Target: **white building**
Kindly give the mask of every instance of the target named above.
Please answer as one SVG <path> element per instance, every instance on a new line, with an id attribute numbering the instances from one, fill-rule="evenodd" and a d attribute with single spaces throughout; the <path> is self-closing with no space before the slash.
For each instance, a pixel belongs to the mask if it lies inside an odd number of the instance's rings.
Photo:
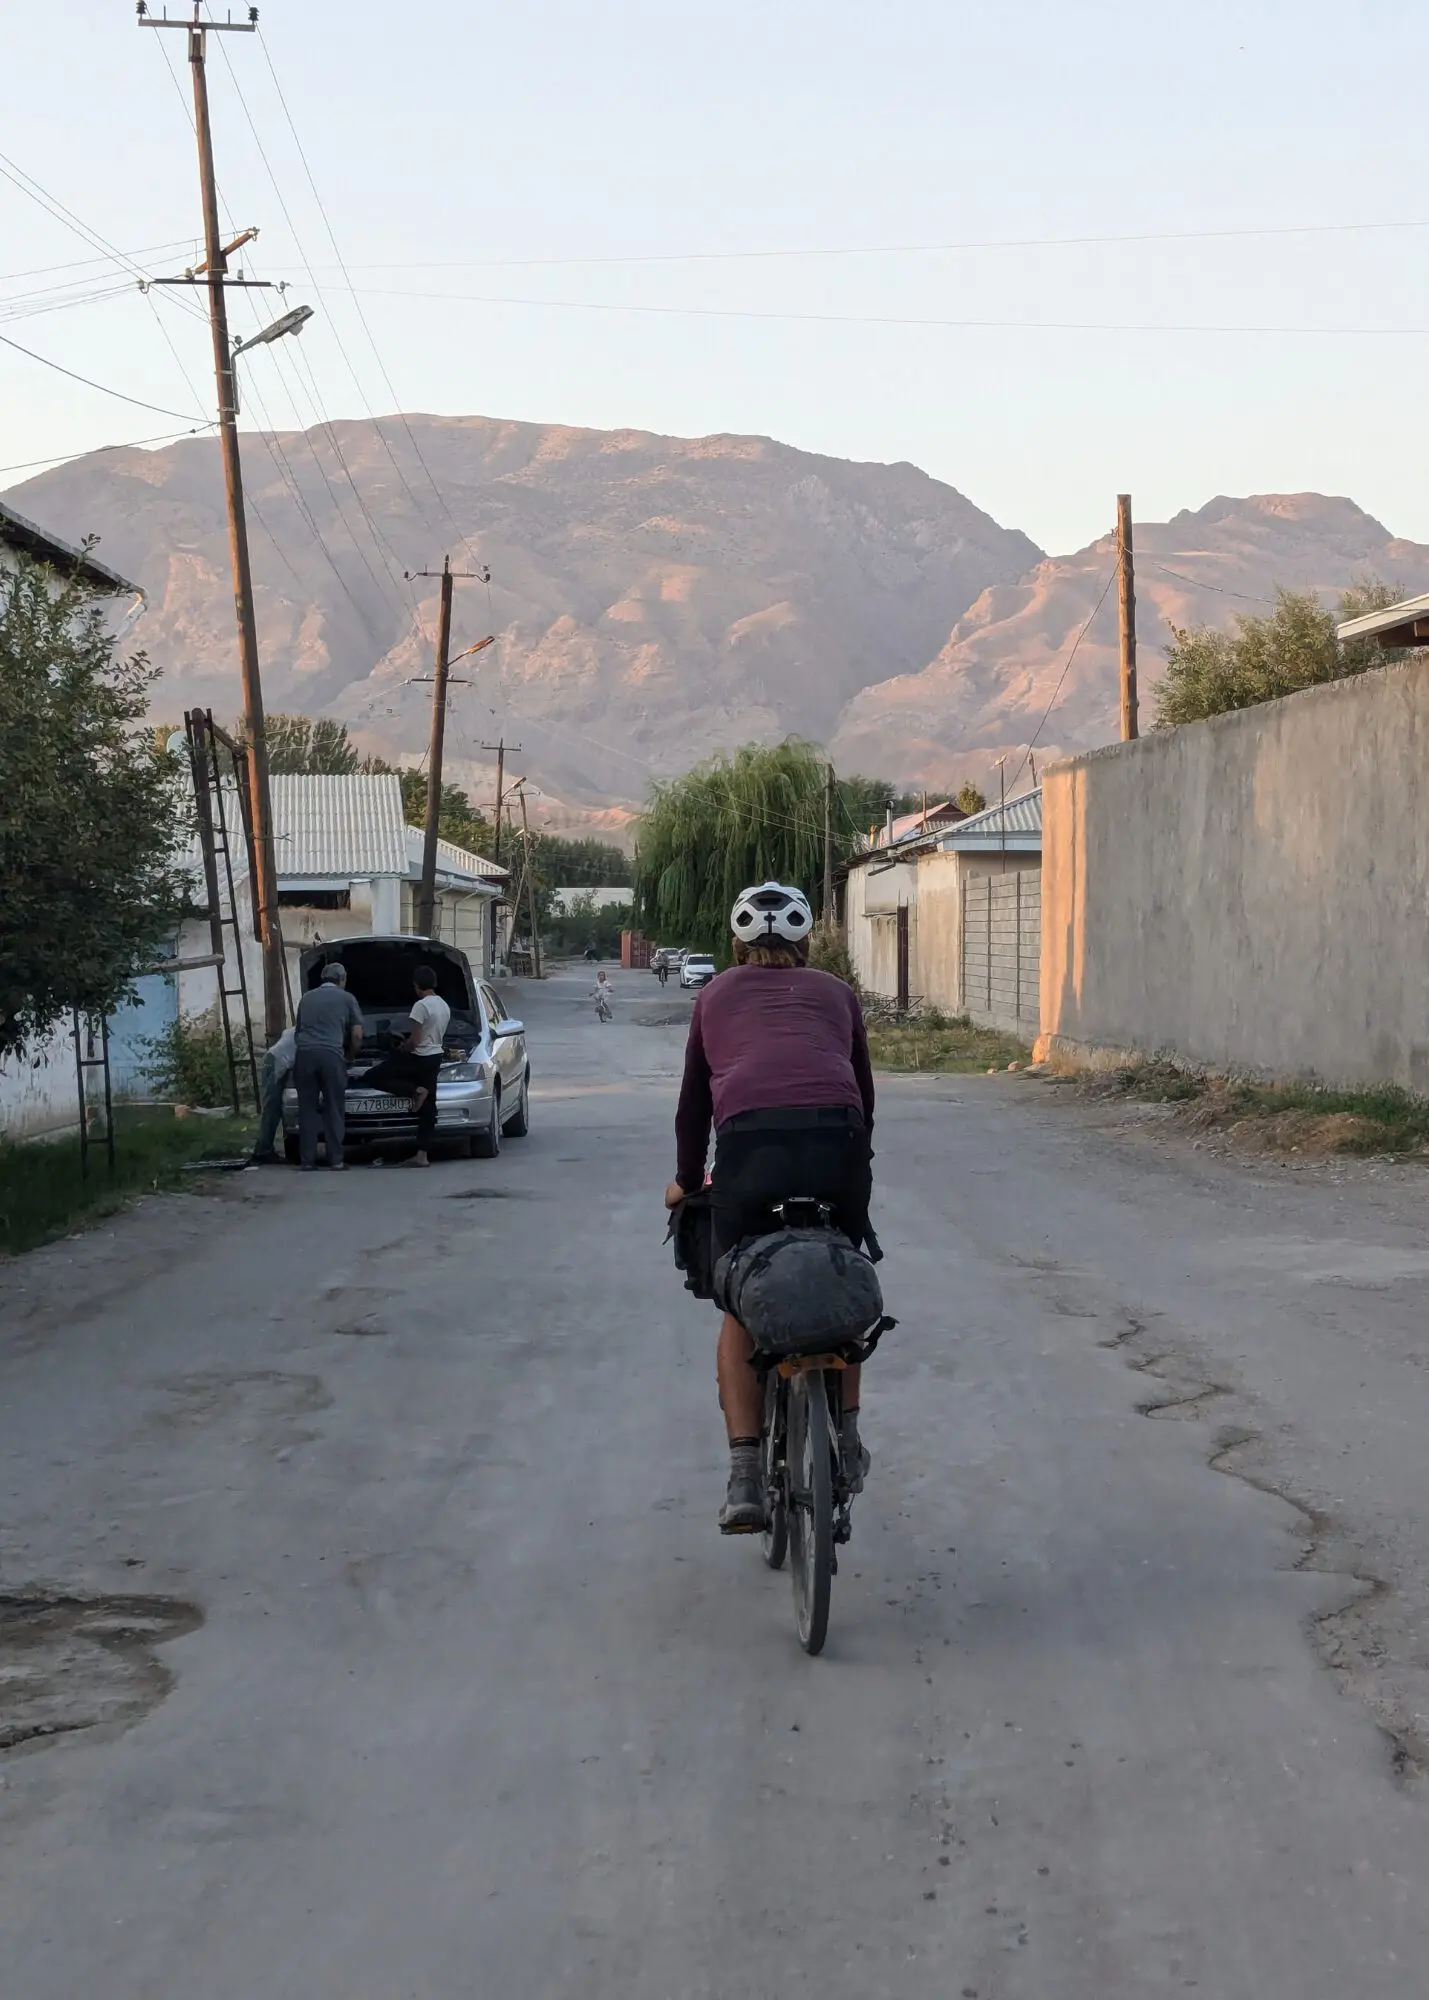
<path id="1" fill-rule="evenodd" d="M 425 835 L 405 822 L 399 776 L 388 774 L 276 775 L 270 779 L 279 911 L 291 996 L 297 999 L 299 958 L 311 945 L 340 936 L 414 933 Z M 509 878 L 506 869 L 442 839 L 438 844 L 435 915 L 431 935 L 464 951 L 478 977 L 490 976 L 491 907 Z M 223 815 L 234 857 L 235 905 L 244 942 L 244 970 L 257 1037 L 261 1040 L 261 953 L 254 937 L 246 852 L 235 790 L 224 788 Z M 202 965 L 178 971 L 177 1005 L 184 1016 L 203 1015 L 217 1004 L 217 970 Z M 210 934 L 207 919 L 195 918 L 185 924 L 174 953 L 182 967 L 210 954 Z M 226 907 L 228 890 L 220 860 L 220 896 Z"/>

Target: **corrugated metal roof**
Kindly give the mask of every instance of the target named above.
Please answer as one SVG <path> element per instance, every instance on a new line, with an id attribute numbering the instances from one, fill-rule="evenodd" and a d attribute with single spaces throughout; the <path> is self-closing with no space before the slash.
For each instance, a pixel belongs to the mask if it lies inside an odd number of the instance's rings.
<path id="1" fill-rule="evenodd" d="M 1039 786 L 1001 805 L 989 808 L 965 820 L 941 838 L 938 844 L 943 851 L 973 851 L 1002 848 L 1040 849 L 1042 833 L 1042 790 Z"/>
<path id="2" fill-rule="evenodd" d="M 1336 629 L 1339 640 L 1374 637 L 1386 644 L 1401 644 L 1409 646 L 1423 644 L 1429 632 L 1419 628 L 1429 628 L 1429 594 L 1423 594 L 1339 624 Z"/>
<path id="3" fill-rule="evenodd" d="M 509 870 L 440 837 L 438 843 L 438 868 L 441 873 L 476 884 L 488 885 L 497 888 L 509 879 Z M 414 879 L 419 875 L 424 851 L 424 830 L 409 826 L 405 828 L 408 865 L 407 874 Z"/>
<path id="4" fill-rule="evenodd" d="M 58 570 L 72 573 L 92 589 L 108 594 L 143 596 L 140 587 L 73 545 L 51 534 L 0 500 L 0 541 Z"/>
<path id="5" fill-rule="evenodd" d="M 274 775 L 270 781 L 274 826 L 276 870 L 279 880 L 329 877 L 343 882 L 378 877 L 405 877 L 408 872 L 407 835 L 399 777 L 394 773 L 343 775 Z"/>

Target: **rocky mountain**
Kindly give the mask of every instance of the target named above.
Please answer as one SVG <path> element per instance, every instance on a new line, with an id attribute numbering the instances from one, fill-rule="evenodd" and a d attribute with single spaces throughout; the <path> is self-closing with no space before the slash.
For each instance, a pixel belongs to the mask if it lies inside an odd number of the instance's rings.
<path id="1" fill-rule="evenodd" d="M 402 572 L 489 565 L 492 581 L 456 585 L 452 652 L 494 631 L 499 643 L 456 669 L 447 751 L 459 775 L 490 765 L 477 746 L 499 732 L 524 747 L 517 763 L 547 795 L 590 809 L 642 798 L 652 776 L 674 774 L 716 749 L 796 733 L 825 742 L 863 689 L 921 673 L 974 601 L 1025 574 L 1041 551 L 912 465 L 855 464 L 802 452 L 761 437 L 720 436 L 691 440 L 469 418 L 409 416 L 243 440 L 263 677 L 269 707 L 342 717 L 369 747 L 414 754 L 426 746 L 431 648 L 438 584 Z M 232 716 L 239 695 L 225 517 L 216 442 L 193 439 L 159 450 L 99 452 L 25 482 L 7 497 L 22 511 L 69 538 L 99 534 L 103 559 L 144 586 L 151 604 L 137 635 L 164 673 L 158 702 L 166 716 L 196 701 Z M 902 767 L 899 744 L 878 744 L 879 768 Z"/>
<path id="2" fill-rule="evenodd" d="M 1015 584 L 996 583 L 960 618 L 938 656 L 919 673 L 894 676 L 851 699 L 830 746 L 843 768 L 893 769 L 907 781 L 944 789 L 970 773 L 986 785 L 1004 754 L 1009 778 L 1020 769 L 1039 725 L 1038 758 L 1104 744 L 1118 736 L 1118 650 L 1113 538 L 1110 534 L 1070 556 L 1044 559 Z M 1134 524 L 1139 674 L 1143 728 L 1152 720 L 1151 694 L 1173 626 L 1230 626 L 1236 614 L 1266 611 L 1276 586 L 1320 592 L 1327 603 L 1357 578 L 1371 573 L 1411 594 L 1429 589 L 1429 547 L 1398 539 L 1348 499 L 1303 494 L 1221 498 L 1165 522 Z"/>
<path id="3" fill-rule="evenodd" d="M 676 773 L 715 750 L 796 733 L 828 745 L 840 766 L 935 789 L 1022 771 L 1034 737 L 1039 758 L 1112 740 L 1117 732 L 1116 602 L 1111 535 L 1055 559 L 916 467 L 836 461 L 753 436 L 685 439 L 467 418 L 407 416 L 243 439 L 265 690 L 271 707 L 341 717 L 368 748 L 414 756 L 426 743 L 437 582 L 403 573 L 489 565 L 492 580 L 457 583 L 452 652 L 494 632 L 499 643 L 458 666 L 447 737 L 451 769 L 484 796 L 491 763 L 478 746 L 498 733 L 523 746 L 514 763 L 541 789 L 538 817 L 615 824 L 655 778 Z M 225 520 L 216 443 L 194 439 L 160 450 L 98 452 L 13 488 L 11 503 L 68 538 L 99 533 L 103 558 L 145 586 L 151 607 L 137 634 L 163 672 L 158 702 L 165 717 L 198 700 L 233 716 L 239 693 Z M 1171 625 L 1219 624 L 1266 606 L 1277 584 L 1332 595 L 1366 572 L 1413 591 L 1429 589 L 1429 548 L 1398 539 L 1350 500 L 1306 494 L 1218 499 L 1164 523 L 1136 522 L 1138 628 L 1144 723 Z"/>

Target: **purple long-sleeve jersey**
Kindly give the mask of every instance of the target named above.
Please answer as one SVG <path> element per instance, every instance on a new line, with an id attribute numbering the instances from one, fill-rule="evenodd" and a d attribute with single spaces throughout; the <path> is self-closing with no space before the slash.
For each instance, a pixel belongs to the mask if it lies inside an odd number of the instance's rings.
<path id="1" fill-rule="evenodd" d="M 871 1132 L 875 1095 L 864 1024 L 857 996 L 842 980 L 806 967 L 772 967 L 749 964 L 727 969 L 699 993 L 692 1018 L 676 1120 L 677 1180 L 688 1192 L 702 1186 L 711 1126 L 743 1113 L 760 1110 L 845 1106 L 860 1109 Z"/>

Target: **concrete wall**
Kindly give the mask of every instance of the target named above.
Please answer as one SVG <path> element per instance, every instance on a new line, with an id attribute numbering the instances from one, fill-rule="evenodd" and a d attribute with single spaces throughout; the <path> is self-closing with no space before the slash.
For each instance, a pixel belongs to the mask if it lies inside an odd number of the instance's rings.
<path id="1" fill-rule="evenodd" d="M 1045 777 L 1041 1025 L 1052 1049 L 1157 1051 L 1231 1071 L 1349 1083 L 1383 1080 L 1429 1092 L 1429 812 L 1424 785 L 1429 746 L 1429 662 L 1414 661 L 1059 764 Z"/>
<path id="2" fill-rule="evenodd" d="M 75 1047 L 71 1033 L 61 1027 L 50 1036 L 26 1059 L 11 1058 L 0 1064 L 0 1136 L 11 1142 L 79 1129 Z"/>
<path id="3" fill-rule="evenodd" d="M 909 908 L 909 993 L 919 993 L 918 916 L 919 877 L 916 865 L 911 861 L 880 869 L 876 864 L 849 870 L 845 903 L 847 939 L 854 970 L 864 991 L 893 1000 L 897 994 L 897 914 L 900 903 Z"/>

